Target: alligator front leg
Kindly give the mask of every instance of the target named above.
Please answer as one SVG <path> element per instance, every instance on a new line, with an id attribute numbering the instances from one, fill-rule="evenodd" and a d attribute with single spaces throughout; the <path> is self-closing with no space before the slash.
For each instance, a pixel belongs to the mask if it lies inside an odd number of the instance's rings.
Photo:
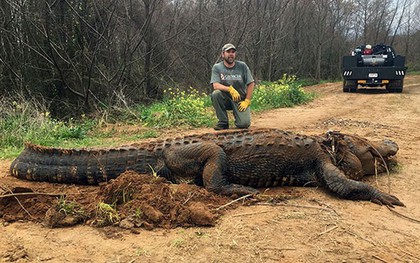
<path id="1" fill-rule="evenodd" d="M 201 180 L 205 188 L 210 191 L 220 194 L 227 195 L 235 195 L 258 194 L 257 190 L 253 188 L 235 184 L 232 184 L 227 180 L 228 166 L 226 154 L 221 147 L 212 142 L 202 141 L 204 142 L 198 142 L 188 145 L 184 145 L 172 148 L 165 151 L 165 163 L 172 173 L 178 175 L 177 177 L 189 177 L 192 179 L 197 176 L 201 176 Z"/>
<path id="2" fill-rule="evenodd" d="M 393 207 L 394 205 L 401 206 L 405 205 L 396 197 L 392 195 L 382 192 L 375 188 L 367 184 L 362 182 L 356 181 L 346 178 L 344 174 L 336 167 L 332 163 L 326 162 L 322 162 L 320 165 L 320 170 L 318 174 L 319 179 L 326 188 L 330 191 L 338 195 L 343 198 L 355 200 L 368 200 L 380 205 L 385 205 Z"/>

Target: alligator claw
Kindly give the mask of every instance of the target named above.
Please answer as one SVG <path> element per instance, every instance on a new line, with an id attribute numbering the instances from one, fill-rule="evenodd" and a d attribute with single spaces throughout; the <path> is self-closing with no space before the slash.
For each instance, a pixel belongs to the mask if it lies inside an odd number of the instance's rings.
<path id="1" fill-rule="evenodd" d="M 372 202 L 381 205 L 385 205 L 390 207 L 394 207 L 394 205 L 399 206 L 405 206 L 396 196 L 388 194 L 382 192 L 378 194 L 378 195 L 371 199 Z"/>

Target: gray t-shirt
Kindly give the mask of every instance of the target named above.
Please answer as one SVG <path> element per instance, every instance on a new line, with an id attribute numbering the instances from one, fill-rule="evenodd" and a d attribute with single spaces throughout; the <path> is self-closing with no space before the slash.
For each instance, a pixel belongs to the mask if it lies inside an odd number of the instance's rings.
<path id="1" fill-rule="evenodd" d="M 244 62 L 240 61 L 235 61 L 235 65 L 231 68 L 227 68 L 223 62 L 218 63 L 213 66 L 210 84 L 219 83 L 223 85 L 228 86 L 232 85 L 240 94 L 242 99 L 245 99 L 246 95 L 246 88 L 248 84 L 254 82 L 251 72 L 248 66 Z"/>

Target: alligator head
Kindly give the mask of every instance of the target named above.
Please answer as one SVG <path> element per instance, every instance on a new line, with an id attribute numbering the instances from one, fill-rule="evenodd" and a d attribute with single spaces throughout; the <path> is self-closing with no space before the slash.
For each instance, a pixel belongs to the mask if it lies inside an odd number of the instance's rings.
<path id="1" fill-rule="evenodd" d="M 334 131 L 329 131 L 326 135 L 320 142 L 324 145 L 324 149 L 329 153 L 330 157 L 336 165 L 338 167 L 350 178 L 355 180 L 359 180 L 366 175 L 370 175 L 387 171 L 391 158 L 398 152 L 399 148 L 397 144 L 391 140 L 371 141 L 356 135 L 349 135 Z"/>

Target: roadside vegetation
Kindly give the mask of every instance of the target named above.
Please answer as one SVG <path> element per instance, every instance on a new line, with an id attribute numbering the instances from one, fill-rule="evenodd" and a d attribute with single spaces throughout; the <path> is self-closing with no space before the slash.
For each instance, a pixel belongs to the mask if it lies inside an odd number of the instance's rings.
<path id="1" fill-rule="evenodd" d="M 165 91 L 164 99 L 160 101 L 147 106 L 141 105 L 135 107 L 114 110 L 110 113 L 104 113 L 99 116 L 107 116 L 107 119 L 82 116 L 77 120 L 72 118 L 65 121 L 53 119 L 47 110 L 46 104 L 33 99 L 27 99 L 22 96 L 16 96 L 12 99 L 8 97 L 0 97 L 0 159 L 16 157 L 21 151 L 25 142 L 30 142 L 47 146 L 72 147 L 105 146 L 111 146 L 139 139 L 159 136 L 161 129 L 211 127 L 217 122 L 208 94 L 200 94 L 194 87 L 185 90 L 177 89 L 169 89 Z M 284 107 L 290 107 L 311 101 L 315 95 L 304 91 L 302 85 L 310 85 L 316 83 L 306 80 L 297 80 L 295 76 L 288 76 L 284 75 L 282 79 L 274 82 L 262 82 L 255 89 L 252 104 L 253 111 L 258 112 L 269 109 Z"/>

